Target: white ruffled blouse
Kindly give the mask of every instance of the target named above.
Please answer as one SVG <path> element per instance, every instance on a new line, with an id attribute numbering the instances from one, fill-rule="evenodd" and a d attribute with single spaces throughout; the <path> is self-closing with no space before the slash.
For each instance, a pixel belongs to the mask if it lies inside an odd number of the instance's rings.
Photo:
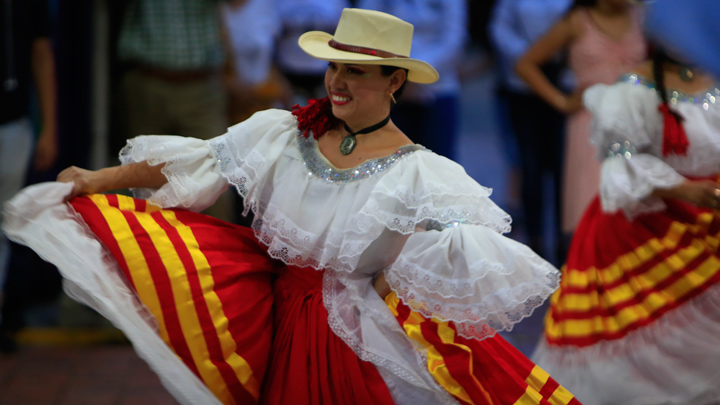
<path id="1" fill-rule="evenodd" d="M 686 177 L 704 177 L 720 173 L 720 89 L 716 87 L 694 94 L 687 94 L 677 91 L 669 90 L 668 94 L 671 107 L 684 117 L 683 125 L 689 141 L 687 155 L 662 155 L 663 129 L 663 118 L 658 108 L 660 99 L 652 81 L 636 74 L 629 74 L 622 77 L 618 83 L 610 85 L 598 84 L 586 90 L 583 99 L 586 106 L 594 115 L 590 140 L 597 146 L 603 160 L 600 193 L 603 211 L 612 212 L 622 209 L 630 219 L 637 214 L 664 210 L 665 205 L 660 198 L 649 196 L 654 189 L 671 188 L 685 181 Z"/>
<path id="2" fill-rule="evenodd" d="M 229 129 L 227 133 L 209 141 L 173 136 L 143 136 L 130 140 L 120 156 L 123 163 L 146 161 L 153 165 L 163 163 L 169 182 L 157 190 L 135 190 L 138 195 L 164 207 L 182 207 L 199 211 L 209 206 L 229 184 L 234 185 L 255 217 L 253 227 L 258 239 L 267 245 L 270 255 L 289 264 L 324 269 L 323 295 L 331 327 L 362 359 L 374 362 L 398 403 L 454 402 L 427 373 L 425 355 L 414 348 L 380 297 L 374 292 L 372 281 L 381 271 L 402 301 L 426 315 L 453 322 L 465 337 L 483 338 L 506 329 L 530 314 L 556 289 L 560 277 L 556 269 L 525 246 L 501 235 L 510 230 L 510 218 L 489 199 L 491 191 L 472 180 L 461 166 L 418 145 L 404 146 L 390 156 L 370 160 L 350 169 L 337 169 L 321 154 L 315 139 L 301 136 L 295 116 L 284 110 L 267 110 Z"/>

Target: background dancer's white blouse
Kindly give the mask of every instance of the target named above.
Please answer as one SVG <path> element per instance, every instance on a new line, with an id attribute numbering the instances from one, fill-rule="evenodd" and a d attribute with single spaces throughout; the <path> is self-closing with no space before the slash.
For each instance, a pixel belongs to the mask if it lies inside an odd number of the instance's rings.
<path id="1" fill-rule="evenodd" d="M 654 189 L 675 187 L 685 180 L 684 176 L 699 177 L 709 176 L 720 172 L 720 101 L 720 88 L 714 87 L 692 95 L 670 90 L 668 96 L 671 107 L 680 113 L 685 119 L 683 124 L 690 144 L 686 155 L 662 155 L 663 119 L 658 107 L 660 99 L 652 81 L 636 74 L 623 75 L 619 82 L 612 85 L 596 85 L 585 91 L 584 104 L 595 116 L 591 137 L 601 154 L 600 158 L 604 160 L 602 169 L 600 194 L 604 211 L 611 212 L 623 209 L 629 217 L 645 212 L 661 211 L 666 207 L 660 198 L 649 196 Z"/>

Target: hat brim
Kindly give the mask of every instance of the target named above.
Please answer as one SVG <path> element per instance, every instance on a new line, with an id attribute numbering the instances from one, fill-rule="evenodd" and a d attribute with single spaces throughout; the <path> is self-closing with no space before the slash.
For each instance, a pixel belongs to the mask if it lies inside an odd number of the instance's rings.
<path id="1" fill-rule="evenodd" d="M 358 53 L 339 50 L 329 46 L 328 42 L 332 39 L 332 35 L 319 31 L 312 31 L 304 34 L 299 38 L 298 43 L 302 50 L 311 56 L 323 60 L 352 64 L 364 64 L 396 66 L 402 68 L 408 69 L 408 81 L 426 84 L 432 83 L 438 80 L 439 76 L 438 72 L 429 64 L 420 60 L 409 58 L 386 58 Z"/>

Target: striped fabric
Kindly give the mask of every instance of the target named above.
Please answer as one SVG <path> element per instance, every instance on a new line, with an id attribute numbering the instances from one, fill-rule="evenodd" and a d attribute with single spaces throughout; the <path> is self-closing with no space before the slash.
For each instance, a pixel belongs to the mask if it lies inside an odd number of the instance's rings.
<path id="1" fill-rule="evenodd" d="M 494 404 L 533 405 L 537 404 L 550 405 L 576 405 L 580 403 L 573 395 L 559 384 L 499 335 L 479 341 L 466 339 L 457 335 L 454 326 L 449 323 L 423 317 L 401 302 L 394 292 L 386 296 L 386 303 L 408 335 L 412 339 L 427 353 L 429 371 L 438 383 L 463 404 L 487 405 Z"/>
<path id="2" fill-rule="evenodd" d="M 72 199 L 71 204 L 116 260 L 138 297 L 156 319 L 158 333 L 179 358 L 203 381 L 214 395 L 224 404 L 251 404 L 262 402 L 260 394 L 273 338 L 273 309 L 272 280 L 283 265 L 271 260 L 250 229 L 232 225 L 207 216 L 182 210 L 160 209 L 141 200 L 119 195 L 91 195 Z M 499 336 L 479 341 L 465 339 L 457 335 L 454 326 L 414 313 L 392 293 L 386 299 L 387 304 L 408 335 L 428 354 L 428 368 L 438 383 L 463 404 L 526 404 L 577 405 L 578 401 L 537 366 Z"/>
<path id="3" fill-rule="evenodd" d="M 562 279 L 561 286 L 552 297 L 550 309 L 545 319 L 545 333 L 549 343 L 582 346 L 591 345 L 601 340 L 611 340 L 621 338 L 631 331 L 655 321 L 662 315 L 701 293 L 720 279 L 720 217 L 717 211 L 704 210 L 678 201 L 668 200 L 666 212 L 646 214 L 629 221 L 622 212 L 607 215 L 601 211 L 600 203 L 597 198 L 589 208 L 576 232 Z"/>
<path id="4" fill-rule="evenodd" d="M 159 209 L 141 200 L 119 195 L 92 195 L 73 199 L 71 204 L 116 259 L 140 299 L 157 320 L 159 334 L 178 356 L 208 387 L 225 404 L 245 404 L 257 402 L 272 340 L 272 307 L 271 278 L 274 265 L 249 229 L 235 226 L 194 212 Z"/>

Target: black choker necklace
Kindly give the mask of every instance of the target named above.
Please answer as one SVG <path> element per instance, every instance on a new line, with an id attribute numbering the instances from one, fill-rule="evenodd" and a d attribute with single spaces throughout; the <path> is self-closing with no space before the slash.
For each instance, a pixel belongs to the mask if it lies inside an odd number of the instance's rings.
<path id="1" fill-rule="evenodd" d="M 344 126 L 345 130 L 350 134 L 345 136 L 342 140 L 339 147 L 340 151 L 343 155 L 347 155 L 351 153 L 354 149 L 356 145 L 356 135 L 365 134 L 375 131 L 385 126 L 390 120 L 389 114 L 385 119 L 378 123 L 355 132 L 353 132 L 345 123 Z"/>

